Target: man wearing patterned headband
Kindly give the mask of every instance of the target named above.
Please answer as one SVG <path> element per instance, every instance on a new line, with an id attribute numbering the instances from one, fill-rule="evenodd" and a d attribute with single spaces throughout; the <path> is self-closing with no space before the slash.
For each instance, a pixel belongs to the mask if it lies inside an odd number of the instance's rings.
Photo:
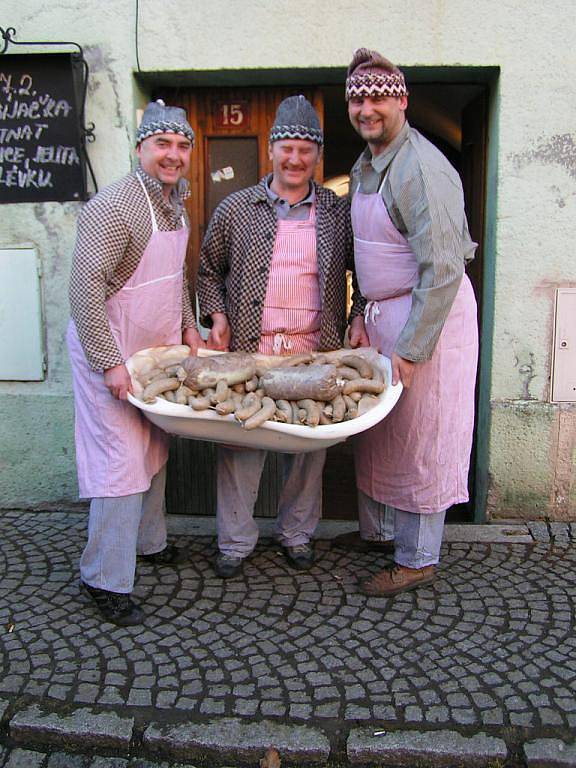
<path id="1" fill-rule="evenodd" d="M 311 104 L 301 95 L 287 98 L 280 104 L 270 133 L 269 154 L 274 171 L 254 186 L 232 194 L 217 208 L 210 223 L 201 249 L 198 290 L 202 321 L 211 327 L 209 347 L 281 355 L 341 347 L 345 328 L 346 269 L 351 267 L 352 247 L 348 202 L 312 181 L 321 153 L 323 138 L 319 118 Z M 255 547 L 259 532 L 252 515 L 266 454 L 265 450 L 235 450 L 220 446 L 218 450 L 217 495 L 218 556 L 215 570 L 224 579 L 239 574 L 243 561 Z M 321 515 L 321 489 L 325 450 L 298 455 L 282 455 L 285 481 L 280 497 L 276 532 L 290 566 L 304 571 L 313 565 L 313 551 L 310 541 Z M 353 316 L 363 311 L 363 302 L 357 300 L 352 311 Z"/>
<path id="2" fill-rule="evenodd" d="M 395 564 L 364 582 L 361 589 L 368 595 L 390 596 L 431 583 L 438 563 L 446 508 L 468 500 L 467 480 L 474 423 L 474 394 L 478 346 L 475 296 L 463 267 L 473 256 L 476 245 L 470 238 L 464 210 L 462 186 L 457 172 L 436 148 L 406 122 L 405 114 L 408 93 L 402 72 L 374 50 L 358 49 L 347 72 L 346 95 L 351 123 L 368 145 L 352 170 L 351 186 L 356 275 L 367 304 L 364 317 L 353 320 L 350 338 L 352 346 L 373 345 L 392 360 L 392 383 L 401 381 L 405 389 L 397 406 L 382 423 L 358 438 L 355 447 L 360 533 L 339 542 L 365 549 L 393 550 Z"/>
<path id="3" fill-rule="evenodd" d="M 139 349 L 168 344 L 188 344 L 193 352 L 204 344 L 197 332 L 189 295 L 184 261 L 188 237 L 183 203 L 194 135 L 183 110 L 158 101 L 148 105 L 137 133 L 138 166 L 136 171 L 100 192 L 81 210 L 70 284 L 71 319 L 67 335 L 74 384 L 76 453 L 80 496 L 90 499 L 88 542 L 80 562 L 81 584 L 106 620 L 122 626 L 142 623 L 143 611 L 131 600 L 137 552 L 143 560 L 159 565 L 173 565 L 185 559 L 185 553 L 166 542 L 164 498 L 167 437 L 125 400 L 133 388 L 124 362 Z"/>

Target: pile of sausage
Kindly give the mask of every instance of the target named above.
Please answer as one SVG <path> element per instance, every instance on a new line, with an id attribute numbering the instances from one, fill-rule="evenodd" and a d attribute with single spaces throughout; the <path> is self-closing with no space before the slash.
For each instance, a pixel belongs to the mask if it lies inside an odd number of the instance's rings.
<path id="1" fill-rule="evenodd" d="M 207 357 L 188 357 L 176 362 L 170 356 L 155 362 L 154 366 L 135 374 L 138 384 L 135 394 L 147 404 L 159 397 L 197 411 L 212 409 L 221 416 L 233 415 L 245 429 L 254 429 L 268 420 L 313 427 L 338 423 L 361 415 L 378 403 L 378 396 L 387 388 L 382 371 L 363 357 L 341 349 L 336 353 L 321 353 L 276 357 L 234 352 Z"/>

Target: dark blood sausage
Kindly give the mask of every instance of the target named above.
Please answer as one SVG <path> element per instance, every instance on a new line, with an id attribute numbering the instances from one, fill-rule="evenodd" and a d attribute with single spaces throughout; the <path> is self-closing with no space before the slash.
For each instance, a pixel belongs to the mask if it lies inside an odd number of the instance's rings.
<path id="1" fill-rule="evenodd" d="M 336 365 L 311 364 L 285 368 L 274 368 L 267 371 L 260 379 L 260 385 L 264 390 L 266 395 L 276 400 L 280 399 L 294 401 L 309 399 L 323 401 L 331 401 L 341 392 L 337 380 Z"/>

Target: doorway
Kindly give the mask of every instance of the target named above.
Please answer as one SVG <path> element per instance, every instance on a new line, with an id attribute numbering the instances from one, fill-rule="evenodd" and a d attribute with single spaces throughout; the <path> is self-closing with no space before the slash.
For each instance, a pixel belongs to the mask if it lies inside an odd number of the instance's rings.
<path id="1" fill-rule="evenodd" d="M 267 153 L 268 135 L 278 103 L 289 94 L 304 93 L 321 115 L 325 136 L 323 166 L 319 167 L 316 179 L 345 192 L 342 182 L 365 145 L 349 124 L 343 93 L 344 74 L 331 72 L 323 80 L 299 86 L 264 84 L 258 87 L 200 87 L 159 89 L 154 95 L 186 108 L 197 135 L 190 180 L 192 193 L 188 206 L 191 222 L 188 263 L 191 276 L 196 272 L 201 241 L 211 214 L 216 206 L 227 194 L 254 183 L 270 169 Z M 465 73 L 443 68 L 440 79 L 435 79 L 432 72 L 405 69 L 410 91 L 407 120 L 443 152 L 460 174 L 463 184 L 467 214 L 472 237 L 478 245 L 475 259 L 467 270 L 476 293 L 481 323 L 484 267 L 486 164 L 491 71 L 466 77 Z M 168 472 L 167 508 L 169 512 L 197 515 L 215 514 L 215 446 L 210 443 L 173 439 Z M 357 514 L 352 445 L 349 441 L 329 449 L 324 478 L 324 519 L 356 519 Z M 274 517 L 280 485 L 279 467 L 275 455 L 271 453 L 263 474 L 256 515 Z M 478 512 L 476 463 L 477 435 L 476 429 L 470 476 L 470 503 L 450 509 L 449 521 L 472 522 L 481 518 Z"/>

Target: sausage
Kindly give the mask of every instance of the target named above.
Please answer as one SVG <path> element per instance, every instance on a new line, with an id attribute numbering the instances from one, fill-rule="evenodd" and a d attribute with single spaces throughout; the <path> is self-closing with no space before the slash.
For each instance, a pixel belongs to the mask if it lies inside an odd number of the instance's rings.
<path id="1" fill-rule="evenodd" d="M 313 359 L 313 355 L 309 353 L 303 353 L 298 355 L 286 356 L 283 358 L 282 367 L 292 367 L 306 364 L 311 363 Z"/>
<path id="2" fill-rule="evenodd" d="M 353 392 L 365 392 L 373 394 L 379 394 L 383 392 L 385 388 L 384 383 L 373 379 L 359 378 L 346 382 L 343 388 L 343 394 L 349 395 Z"/>
<path id="3" fill-rule="evenodd" d="M 343 379 L 350 380 L 354 380 L 358 378 L 358 371 L 350 366 L 341 365 L 336 368 L 338 378 Z"/>
<path id="4" fill-rule="evenodd" d="M 216 412 L 220 415 L 228 415 L 234 413 L 236 406 L 234 399 L 230 398 L 228 399 L 217 403 L 215 407 Z"/>
<path id="5" fill-rule="evenodd" d="M 254 392 L 258 387 L 258 378 L 257 376 L 253 376 L 252 378 L 245 382 L 244 386 L 247 393 L 250 392 Z"/>
<path id="6" fill-rule="evenodd" d="M 273 416 L 276 410 L 276 404 L 274 400 L 268 397 L 264 397 L 261 402 L 261 408 L 243 423 L 243 427 L 248 430 L 257 428 Z"/>
<path id="7" fill-rule="evenodd" d="M 289 401 L 281 399 L 276 401 L 276 412 L 281 413 L 284 417 L 282 420 L 286 423 L 292 424 L 293 419 L 293 414 L 291 405 Z"/>
<path id="8" fill-rule="evenodd" d="M 292 423 L 295 424 L 299 424 L 300 422 L 300 410 L 296 402 L 292 401 L 291 400 L 290 404 L 292 411 Z"/>
<path id="9" fill-rule="evenodd" d="M 192 390 L 182 384 L 174 393 L 174 401 L 178 404 L 183 405 L 187 405 L 189 396 L 192 396 Z"/>
<path id="10" fill-rule="evenodd" d="M 298 403 L 299 408 L 303 409 L 306 413 L 305 423 L 309 426 L 313 427 L 318 426 L 320 419 L 321 408 L 319 404 L 313 400 L 308 398 L 308 399 L 299 400 Z"/>
<path id="11" fill-rule="evenodd" d="M 139 377 L 141 384 L 145 387 L 154 380 L 162 378 L 166 378 L 165 372 L 157 367 L 153 367 L 155 368 L 150 369 L 147 373 L 143 374 Z"/>
<path id="12" fill-rule="evenodd" d="M 358 404 L 358 416 L 362 416 L 365 412 L 366 413 L 378 404 L 379 400 L 376 396 L 369 394 L 363 394 Z"/>
<path id="13" fill-rule="evenodd" d="M 188 357 L 181 363 L 187 373 L 186 385 L 192 388 L 201 389 L 211 386 L 215 386 L 220 379 L 224 380 L 229 386 L 249 380 L 254 376 L 256 369 L 255 361 L 250 354 L 241 352 L 233 352 L 209 357 Z"/>
<path id="14" fill-rule="evenodd" d="M 340 359 L 340 365 L 344 365 L 349 366 L 357 370 L 361 378 L 371 379 L 373 376 L 373 369 L 370 363 L 359 355 L 346 355 Z"/>
<path id="15" fill-rule="evenodd" d="M 177 379 L 164 377 L 156 380 L 147 385 L 142 394 L 142 400 L 147 403 L 152 402 L 159 394 L 178 389 L 181 383 Z"/>
<path id="16" fill-rule="evenodd" d="M 332 402 L 333 410 L 332 419 L 334 423 L 339 423 L 343 421 L 346 411 L 346 404 L 345 400 L 343 396 L 339 395 Z"/>
<path id="17" fill-rule="evenodd" d="M 221 403 L 228 400 L 230 394 L 228 386 L 224 380 L 219 380 L 216 386 L 215 395 L 217 403 Z"/>
<path id="18" fill-rule="evenodd" d="M 198 396 L 194 397 L 190 397 L 188 401 L 191 408 L 196 411 L 200 411 L 209 409 L 211 405 L 210 398 L 209 396 Z"/>
<path id="19" fill-rule="evenodd" d="M 261 400 L 253 393 L 248 393 L 245 397 L 240 408 L 235 411 L 235 415 L 238 420 L 243 421 L 247 420 L 249 418 L 261 408 Z"/>
<path id="20" fill-rule="evenodd" d="M 346 404 L 346 411 L 345 420 L 356 418 L 358 414 L 357 405 L 355 401 L 351 399 L 348 395 L 344 395 L 344 400 Z"/>
<path id="21" fill-rule="evenodd" d="M 304 353 L 296 355 L 264 355 L 256 353 L 255 356 L 257 366 L 256 373 L 259 377 L 263 376 L 268 370 L 282 368 L 287 368 L 307 364 L 313 361 L 313 355 L 310 353 Z"/>
<path id="22" fill-rule="evenodd" d="M 260 378 L 260 384 L 268 396 L 274 399 L 299 400 L 310 399 L 324 401 L 331 401 L 340 391 L 336 378 L 336 367 L 332 365 L 312 365 L 270 369 Z"/>

